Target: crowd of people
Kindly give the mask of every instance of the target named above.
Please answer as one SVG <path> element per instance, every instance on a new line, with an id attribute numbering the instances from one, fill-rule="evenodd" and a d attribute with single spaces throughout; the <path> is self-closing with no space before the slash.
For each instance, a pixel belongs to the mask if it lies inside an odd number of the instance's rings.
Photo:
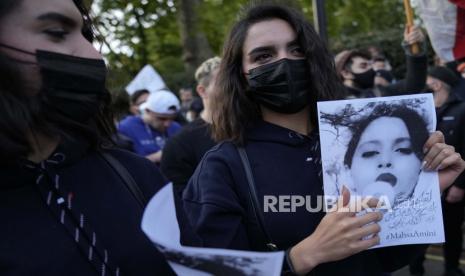
<path id="1" fill-rule="evenodd" d="M 107 69 L 101 55 L 93 46 L 93 23 L 82 0 L 1 0 L 0 5 L 0 130 L 0 215 L 5 223 L 0 232 L 3 238 L 0 248 L 0 275 L 170 275 L 174 274 L 164 257 L 141 231 L 140 222 L 147 201 L 169 181 L 175 185 L 183 244 L 195 246 L 260 251 L 286 250 L 283 273 L 303 275 L 384 275 L 410 264 L 411 274 L 422 275 L 426 245 L 408 245 L 366 250 L 379 243 L 381 213 L 376 211 L 355 215 L 356 209 L 349 212 L 326 212 L 263 213 L 263 195 L 302 195 L 314 197 L 323 195 L 322 172 L 316 105 L 318 101 L 425 93 L 432 93 L 437 111 L 437 132 L 425 134 L 412 160 L 430 170 L 438 170 L 442 196 L 446 241 L 444 245 L 445 275 L 464 275 L 459 266 L 462 240 L 465 194 L 465 130 L 465 61 L 431 64 L 427 59 L 426 36 L 419 27 L 406 28 L 402 43 L 407 71 L 404 77 L 395 77 L 386 54 L 376 47 L 364 50 L 348 49 L 334 56 L 302 13 L 286 5 L 263 3 L 250 6 L 235 23 L 225 41 L 222 55 L 205 60 L 195 72 L 196 88 L 185 86 L 176 94 L 167 89 L 151 92 L 145 88 L 129 95 L 122 90 L 114 100 L 105 86 Z M 341 196 L 341 205 L 346 206 L 351 194 L 346 189 Z M 420 51 L 411 51 L 414 44 L 419 46 Z M 386 120 L 386 115 L 373 121 Z"/>

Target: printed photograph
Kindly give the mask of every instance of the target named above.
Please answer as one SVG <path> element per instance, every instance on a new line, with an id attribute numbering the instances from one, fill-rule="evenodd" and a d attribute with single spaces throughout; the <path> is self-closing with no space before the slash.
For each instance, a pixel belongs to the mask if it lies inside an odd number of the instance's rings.
<path id="1" fill-rule="evenodd" d="M 437 173 L 424 171 L 422 167 L 424 152 L 424 145 L 429 136 L 436 129 L 436 117 L 432 94 L 418 94 L 418 95 L 323 102 L 318 103 L 320 138 L 322 153 L 323 175 L 325 196 L 331 199 L 340 195 L 344 186 L 348 189 L 353 197 L 374 197 L 380 200 L 384 214 L 382 225 L 385 240 L 392 239 L 401 243 L 408 237 L 426 235 L 441 235 L 438 231 L 442 231 L 442 218 Z M 433 224 L 435 231 L 415 234 L 410 231 L 426 224 Z M 395 231 L 397 235 L 389 235 L 388 231 Z"/>

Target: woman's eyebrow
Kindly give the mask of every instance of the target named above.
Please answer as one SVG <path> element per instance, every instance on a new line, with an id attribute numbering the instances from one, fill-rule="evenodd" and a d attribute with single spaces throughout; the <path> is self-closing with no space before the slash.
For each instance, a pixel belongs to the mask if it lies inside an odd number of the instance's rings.
<path id="1" fill-rule="evenodd" d="M 50 12 L 38 16 L 37 19 L 41 21 L 55 21 L 72 28 L 76 27 L 78 24 L 76 21 L 71 18 L 59 13 L 54 12 Z"/>
<path id="2" fill-rule="evenodd" d="M 299 41 L 296 39 L 292 41 L 288 43 L 287 42 L 287 47 L 298 46 L 300 46 Z"/>
<path id="3" fill-rule="evenodd" d="M 261 46 L 263 47 L 259 47 L 255 48 L 248 53 L 249 57 L 250 56 L 257 53 L 262 52 L 271 51 L 275 48 L 272 46 Z"/>

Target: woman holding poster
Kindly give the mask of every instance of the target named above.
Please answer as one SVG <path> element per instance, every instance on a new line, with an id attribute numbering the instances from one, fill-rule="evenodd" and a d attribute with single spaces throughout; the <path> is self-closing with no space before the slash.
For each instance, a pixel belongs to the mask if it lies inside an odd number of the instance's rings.
<path id="1" fill-rule="evenodd" d="M 215 247 L 248 250 L 266 250 L 270 248 L 287 250 L 287 267 L 296 274 L 314 273 L 318 275 L 381 275 L 385 271 L 393 271 L 408 263 L 408 258 L 418 250 L 418 246 L 410 246 L 365 250 L 378 244 L 380 227 L 377 223 L 382 217 L 378 211 L 355 216 L 356 210 L 348 208 L 349 192 L 344 190 L 338 211 L 325 214 L 323 209 L 311 213 L 302 208 L 294 208 L 303 196 L 315 200 L 323 195 L 322 174 L 317 122 L 316 101 L 337 99 L 342 89 L 335 71 L 331 55 L 310 24 L 301 13 L 286 6 L 270 4 L 262 4 L 250 8 L 234 26 L 225 44 L 222 62 L 219 73 L 217 105 L 214 109 L 213 132 L 216 139 L 224 141 L 209 151 L 204 157 L 184 192 L 184 206 L 193 227 L 206 247 Z M 445 145 L 441 133 L 433 133 L 423 146 L 428 150 L 423 160 L 428 164 L 441 163 L 441 186 L 446 187 L 465 169 L 465 162 Z M 262 211 L 265 204 L 273 206 L 266 212 Z"/>

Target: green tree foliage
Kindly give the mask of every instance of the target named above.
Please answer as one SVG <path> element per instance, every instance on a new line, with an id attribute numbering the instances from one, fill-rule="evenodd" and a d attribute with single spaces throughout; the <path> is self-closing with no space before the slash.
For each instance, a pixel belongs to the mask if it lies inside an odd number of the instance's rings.
<path id="1" fill-rule="evenodd" d="M 206 35 L 211 46 L 217 56 L 221 53 L 224 40 L 232 24 L 238 15 L 242 6 L 246 5 L 249 1 L 245 0 L 204 0 L 199 8 L 199 10 L 201 21 L 201 28 Z"/>
<path id="2" fill-rule="evenodd" d="M 95 0 L 94 4 L 99 33 L 105 38 L 105 56 L 109 62 L 111 71 L 109 83 L 110 88 L 119 89 L 125 86 L 145 64 L 151 64 L 155 67 L 168 83 L 174 83 L 183 78 L 182 50 L 176 17 L 176 8 L 173 1 L 135 0 Z"/>
<path id="3" fill-rule="evenodd" d="M 403 0 L 332 0 L 327 2 L 328 30 L 331 37 L 338 37 L 342 40 L 347 40 L 353 37 L 363 34 L 373 34 L 393 29 L 402 31 L 404 20 Z"/>
<path id="4" fill-rule="evenodd" d="M 401 78 L 405 72 L 405 57 L 404 52 L 400 45 L 403 37 L 405 21 L 405 16 L 403 0 L 332 0 L 327 2 L 328 31 L 330 39 L 330 45 L 334 53 L 338 52 L 345 49 L 358 48 L 366 48 L 372 46 L 380 48 L 388 58 L 393 66 L 396 76 Z"/>
<path id="5" fill-rule="evenodd" d="M 110 88 L 119 89 L 125 86 L 145 64 L 152 64 L 165 80 L 167 84 L 173 91 L 177 91 L 182 85 L 191 84 L 192 76 L 186 74 L 186 67 L 183 61 L 183 47 L 180 35 L 179 16 L 179 0 L 93 0 L 94 12 L 97 16 L 98 28 L 102 36 L 106 37 L 105 55 L 111 67 Z M 328 0 L 326 6 L 329 41 L 331 49 L 335 52 L 349 48 L 358 48 L 373 45 L 382 48 L 395 66 L 401 65 L 405 60 L 400 46 L 405 18 L 402 0 Z M 224 39 L 232 24 L 243 6 L 249 0 L 191 0 L 198 4 L 195 10 L 198 21 L 198 30 L 205 35 L 213 54 L 220 55 Z M 312 0 L 295 0 L 309 20 L 313 20 Z M 190 0 L 182 0 L 188 4 Z"/>

